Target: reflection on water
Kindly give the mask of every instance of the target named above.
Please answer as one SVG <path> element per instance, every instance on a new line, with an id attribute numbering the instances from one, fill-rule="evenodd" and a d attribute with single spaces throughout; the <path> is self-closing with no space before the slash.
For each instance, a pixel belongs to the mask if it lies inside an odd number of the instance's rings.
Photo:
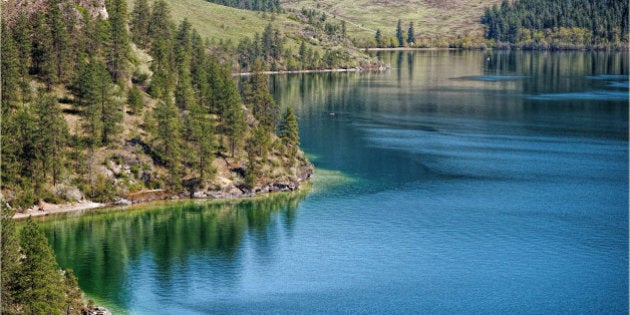
<path id="1" fill-rule="evenodd" d="M 312 190 L 305 196 L 300 194 L 228 203 L 174 203 L 134 211 L 91 214 L 47 222 L 46 230 L 62 266 L 76 269 L 81 286 L 95 298 L 133 314 L 288 313 L 628 313 L 628 53 L 544 52 L 426 51 L 422 52 L 382 52 L 379 57 L 392 66 L 391 71 L 381 72 L 273 75 L 269 83 L 280 105 L 294 107 L 299 120 L 302 146 L 316 166 Z"/>
<path id="2" fill-rule="evenodd" d="M 61 220 L 44 221 L 42 226 L 52 245 L 61 266 L 71 266 L 80 280 L 80 286 L 89 295 L 119 311 L 132 309 L 134 293 L 142 283 L 135 283 L 134 279 L 158 283 L 158 287 L 148 287 L 157 293 L 168 296 L 181 285 L 178 274 L 201 263 L 206 264 L 202 269 L 209 273 L 203 279 L 223 285 L 233 284 L 239 280 L 238 271 L 241 261 L 239 249 L 247 235 L 260 256 L 266 256 L 274 251 L 275 241 L 272 234 L 280 232 L 290 235 L 294 226 L 295 212 L 299 203 L 306 196 L 306 191 L 228 202 L 181 202 L 144 206 L 129 210 L 119 211 L 113 210 L 86 214 Z M 136 273 L 144 270 L 150 266 L 151 274 L 140 276 Z"/>

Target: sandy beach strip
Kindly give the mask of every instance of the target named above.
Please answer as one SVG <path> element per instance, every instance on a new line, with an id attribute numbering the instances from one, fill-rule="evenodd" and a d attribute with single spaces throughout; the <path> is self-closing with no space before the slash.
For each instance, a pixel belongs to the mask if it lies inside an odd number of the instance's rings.
<path id="1" fill-rule="evenodd" d="M 108 205 L 103 203 L 98 203 L 90 201 L 82 201 L 77 203 L 69 204 L 56 204 L 42 203 L 41 206 L 37 206 L 27 209 L 22 212 L 16 212 L 13 217 L 15 219 L 20 219 L 27 218 L 30 216 L 36 217 L 37 216 L 44 216 L 52 214 L 71 212 L 91 209 L 100 208 Z"/>

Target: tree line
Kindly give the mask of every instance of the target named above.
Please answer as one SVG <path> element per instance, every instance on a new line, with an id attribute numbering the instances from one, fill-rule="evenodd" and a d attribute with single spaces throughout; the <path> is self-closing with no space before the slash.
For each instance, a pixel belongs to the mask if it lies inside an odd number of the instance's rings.
<path id="1" fill-rule="evenodd" d="M 399 19 L 396 26 L 395 32 L 391 35 L 385 34 L 381 29 L 377 29 L 374 36 L 373 40 L 360 43 L 357 43 L 357 45 L 369 48 L 373 47 L 380 48 L 412 47 L 416 46 L 416 37 L 414 23 L 409 21 L 407 28 L 403 28 L 402 20 Z"/>
<path id="2" fill-rule="evenodd" d="M 206 0 L 209 2 L 231 7 L 242 9 L 252 10 L 256 11 L 279 12 L 283 12 L 279 0 Z"/>
<path id="3" fill-rule="evenodd" d="M 612 47 L 623 43 L 628 44 L 628 1 L 619 0 L 517 0 L 512 3 L 506 0 L 499 6 L 495 5 L 486 9 L 480 22 L 485 26 L 485 37 L 500 43 L 518 44 L 525 47 L 540 48 L 562 48 L 583 47 L 587 48 Z"/>
<path id="4" fill-rule="evenodd" d="M 33 219 L 29 218 L 24 226 L 18 229 L 12 218 L 14 211 L 10 209 L 4 200 L 0 200 L 0 223 L 2 227 L 1 235 L 0 250 L 2 265 L 1 300 L 1 314 L 81 314 L 85 309 L 82 292 L 78 286 L 77 279 L 70 269 L 62 270 L 57 263 L 53 252 L 48 243 L 46 236 L 39 229 Z"/>
<path id="5" fill-rule="evenodd" d="M 2 258 L 2 314 L 47 313 L 79 314 L 83 308 L 81 292 L 71 270 L 61 271 L 45 238 L 32 219 L 18 232 L 12 219 L 14 213 L 43 201 L 55 203 L 79 200 L 84 196 L 97 201 L 111 201 L 122 194 L 147 188 L 161 188 L 174 192 L 204 188 L 210 184 L 216 172 L 212 162 L 220 157 L 244 168 L 243 189 L 251 189 L 272 172 L 269 160 L 273 154 L 283 168 L 293 167 L 300 158 L 297 118 L 290 108 L 283 113 L 269 92 L 266 79 L 260 72 L 264 67 L 262 60 L 255 60 L 252 67 L 254 73 L 240 91 L 230 72 L 231 68 L 209 53 L 211 46 L 185 20 L 176 25 L 171 19 L 168 4 L 162 0 L 149 4 L 147 0 L 137 0 L 130 14 L 125 0 L 105 0 L 106 17 L 99 8 L 85 8 L 64 0 L 47 0 L 33 4 L 33 10 L 15 10 L 1 18 L 2 157 L 0 164 L 2 180 Z M 143 157 L 144 162 L 131 166 L 130 174 L 109 175 L 102 169 L 122 152 Z M 145 167 L 156 170 L 144 177 Z M 129 144 L 138 144 L 134 150 Z"/>

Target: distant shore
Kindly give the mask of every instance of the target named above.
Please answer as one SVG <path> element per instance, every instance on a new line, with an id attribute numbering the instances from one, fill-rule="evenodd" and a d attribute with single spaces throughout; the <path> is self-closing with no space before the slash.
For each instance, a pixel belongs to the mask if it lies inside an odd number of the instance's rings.
<path id="1" fill-rule="evenodd" d="M 325 69 L 315 70 L 317 69 L 303 70 L 289 70 L 267 71 L 262 71 L 261 74 L 289 74 L 312 73 L 320 73 L 343 72 L 350 72 L 373 71 L 384 71 L 390 69 L 390 67 L 385 65 L 380 65 L 378 66 L 363 67 L 347 68 Z M 252 72 L 234 72 L 231 76 L 249 76 L 253 74 Z"/>

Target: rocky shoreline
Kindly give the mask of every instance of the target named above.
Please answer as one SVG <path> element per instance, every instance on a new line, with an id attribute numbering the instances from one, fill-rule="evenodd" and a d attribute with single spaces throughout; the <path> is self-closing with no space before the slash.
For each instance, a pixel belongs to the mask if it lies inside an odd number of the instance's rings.
<path id="1" fill-rule="evenodd" d="M 125 198 L 119 198 L 113 202 L 107 203 L 98 203 L 87 200 L 83 200 L 73 204 L 57 204 L 43 203 L 20 212 L 16 212 L 13 217 L 15 219 L 24 219 L 30 217 L 34 217 L 89 210 L 99 209 L 118 206 L 127 206 L 158 201 L 193 199 L 222 199 L 226 200 L 230 199 L 251 198 L 260 195 L 275 193 L 287 192 L 299 190 L 304 182 L 309 181 L 313 173 L 313 168 L 308 168 L 298 177 L 287 180 L 269 183 L 251 190 L 240 188 L 232 184 L 224 187 L 220 190 L 210 190 L 189 192 L 185 192 L 174 194 L 162 189 L 147 190 L 138 192 L 131 194 Z"/>

